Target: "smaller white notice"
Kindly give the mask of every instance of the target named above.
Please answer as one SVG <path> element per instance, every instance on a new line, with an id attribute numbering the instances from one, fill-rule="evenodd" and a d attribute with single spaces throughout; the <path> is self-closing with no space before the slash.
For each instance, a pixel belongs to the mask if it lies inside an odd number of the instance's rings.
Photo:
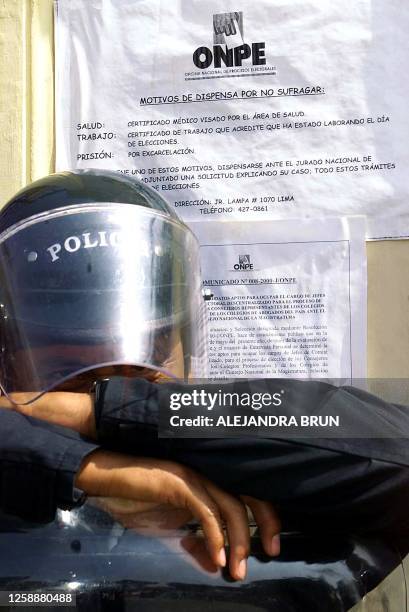
<path id="1" fill-rule="evenodd" d="M 200 241 L 203 281 L 208 309 L 210 354 L 209 376 L 213 378 L 270 377 L 312 378 L 366 378 L 366 286 L 365 223 L 362 217 L 260 222 L 225 222 L 191 223 L 190 226 Z"/>

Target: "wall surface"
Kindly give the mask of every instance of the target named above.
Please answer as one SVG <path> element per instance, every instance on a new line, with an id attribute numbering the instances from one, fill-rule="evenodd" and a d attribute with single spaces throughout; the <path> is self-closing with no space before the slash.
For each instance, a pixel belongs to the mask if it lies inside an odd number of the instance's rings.
<path id="1" fill-rule="evenodd" d="M 367 243 L 368 268 L 368 376 L 375 378 L 402 378 L 409 379 L 409 239 L 398 241 L 380 241 Z"/>
<path id="2" fill-rule="evenodd" d="M 0 200 L 1 206 L 20 188 L 33 180 L 51 172 L 54 166 L 53 155 L 53 134 L 54 112 L 53 81 L 53 0 L 0 0 L 0 133 L 1 137 L 0 158 Z"/>

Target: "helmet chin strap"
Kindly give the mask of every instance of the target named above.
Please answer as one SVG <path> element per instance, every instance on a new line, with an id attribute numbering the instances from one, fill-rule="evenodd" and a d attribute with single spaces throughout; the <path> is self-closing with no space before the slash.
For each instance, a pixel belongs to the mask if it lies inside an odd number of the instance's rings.
<path id="1" fill-rule="evenodd" d="M 140 378 L 152 383 L 163 383 L 173 380 L 179 380 L 179 378 L 165 369 L 159 369 L 141 365 L 118 364 L 105 366 L 95 369 L 90 369 L 73 375 L 67 378 L 61 383 L 52 386 L 40 391 L 7 391 L 0 381 L 0 395 L 4 396 L 15 406 L 25 406 L 33 403 L 47 393 L 60 392 L 92 394 L 98 384 L 115 377 Z"/>
<path id="2" fill-rule="evenodd" d="M 9 393 L 5 391 L 3 386 L 0 384 L 1 393 L 0 395 L 6 397 L 10 402 L 14 406 L 27 406 L 33 403 L 42 397 L 46 392 L 46 391 L 38 393 L 22 392 L 15 392 Z"/>

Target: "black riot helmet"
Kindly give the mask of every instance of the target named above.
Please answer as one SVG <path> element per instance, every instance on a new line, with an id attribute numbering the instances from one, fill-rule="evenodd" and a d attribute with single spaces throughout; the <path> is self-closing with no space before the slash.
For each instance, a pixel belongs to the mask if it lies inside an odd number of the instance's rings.
<path id="1" fill-rule="evenodd" d="M 116 173 L 99 170 L 83 170 L 55 174 L 35 182 L 19 192 L 0 212 L 0 330 L 1 388 L 7 394 L 18 391 L 32 392 L 31 402 L 43 393 L 80 374 L 103 366 L 128 365 L 149 368 L 173 376 L 181 376 L 180 357 L 184 365 L 183 376 L 205 376 L 206 343 L 198 243 L 191 231 L 182 223 L 173 210 L 157 192 L 140 181 Z"/>

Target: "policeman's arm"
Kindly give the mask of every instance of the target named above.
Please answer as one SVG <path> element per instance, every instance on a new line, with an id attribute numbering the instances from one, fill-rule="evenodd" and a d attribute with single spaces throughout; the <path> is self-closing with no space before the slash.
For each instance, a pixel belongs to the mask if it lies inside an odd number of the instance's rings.
<path id="1" fill-rule="evenodd" d="M 42 420 L 19 413 L 14 409 L 2 409 L 10 406 L 5 398 L 1 398 L 0 414 L 0 510 L 34 522 L 47 522 L 53 520 L 57 506 L 69 509 L 78 504 L 83 494 L 112 498 L 122 498 L 165 505 L 186 510 L 201 523 L 212 560 L 218 566 L 225 565 L 223 522 L 226 526 L 230 547 L 229 569 L 234 578 L 244 579 L 250 543 L 248 521 L 245 504 L 251 508 L 260 528 L 265 550 L 270 555 L 278 555 L 280 523 L 272 504 L 248 497 L 241 499 L 229 494 L 195 471 L 174 462 L 155 458 L 139 458 L 97 449 L 97 445 L 84 439 L 75 431 L 54 424 L 62 414 L 65 425 L 76 425 L 78 430 L 84 430 L 93 401 L 86 397 L 77 397 L 78 403 L 73 402 L 74 394 L 50 394 L 41 403 L 31 404 L 31 412 L 41 416 Z M 21 411 L 28 412 L 29 406 L 21 406 Z M 55 413 L 51 406 L 59 409 Z M 68 410 L 63 410 L 64 402 Z"/>
<path id="2" fill-rule="evenodd" d="M 4 512 L 14 515 L 29 521 L 44 523 L 54 519 L 57 506 L 68 510 L 81 503 L 84 493 L 75 486 L 76 475 L 85 458 L 97 448 L 97 444 L 83 438 L 74 431 L 20 414 L 12 410 L 0 410 L 0 509 Z"/>
<path id="3" fill-rule="evenodd" d="M 142 458 L 98 450 L 85 459 L 76 479 L 76 485 L 91 495 L 115 498 L 124 498 L 146 502 L 152 502 L 170 507 L 186 510 L 201 523 L 210 557 L 216 566 L 223 566 L 227 565 L 224 543 L 223 522 L 226 528 L 230 552 L 228 563 L 231 575 L 237 579 L 243 579 L 246 574 L 246 561 L 250 548 L 250 540 L 247 514 L 244 503 L 238 498 L 224 491 L 205 477 L 185 466 L 171 461 L 149 458 Z M 277 533 L 280 529 L 280 523 L 271 504 L 248 497 L 243 500 L 251 507 L 262 532 L 263 544 L 268 554 L 275 555 L 279 553 L 279 540 Z"/>
<path id="4" fill-rule="evenodd" d="M 16 392 L 9 395 L 13 399 L 13 403 L 5 396 L 0 397 L 0 408 L 11 409 L 24 415 L 45 421 L 51 424 L 57 425 L 71 429 L 80 434 L 92 439 L 96 439 L 95 421 L 94 414 L 94 405 L 92 395 L 85 393 L 59 392 L 51 392 L 43 395 L 35 401 L 31 403 L 27 403 L 33 397 L 33 393 Z"/>

